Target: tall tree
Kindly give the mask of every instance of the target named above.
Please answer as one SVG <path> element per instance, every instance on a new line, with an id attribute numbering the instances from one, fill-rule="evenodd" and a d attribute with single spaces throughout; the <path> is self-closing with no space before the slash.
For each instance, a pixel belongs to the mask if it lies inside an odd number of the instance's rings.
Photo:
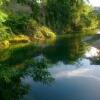
<path id="1" fill-rule="evenodd" d="M 48 0 L 47 5 L 47 17 L 46 15 L 47 24 L 47 26 L 49 22 L 50 27 L 54 30 L 60 33 L 70 31 L 82 31 L 84 30 L 85 32 L 86 28 L 91 29 L 92 29 L 96 28 L 97 24 L 96 18 L 94 13 L 92 7 L 87 4 L 86 3 L 84 0 Z M 93 24 L 94 22 L 94 26 Z M 89 23 L 91 24 L 88 24 Z"/>

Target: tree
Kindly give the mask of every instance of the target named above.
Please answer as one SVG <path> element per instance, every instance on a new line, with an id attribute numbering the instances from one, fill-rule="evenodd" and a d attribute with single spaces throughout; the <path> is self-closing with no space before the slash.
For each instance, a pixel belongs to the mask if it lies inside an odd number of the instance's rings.
<path id="1" fill-rule="evenodd" d="M 64 25 L 65 27 L 67 22 L 68 24 L 68 20 L 66 19 L 70 19 L 68 17 L 70 16 L 68 16 L 70 12 L 69 11 L 69 5 L 68 4 L 69 0 L 68 1 L 64 0 L 49 0 L 47 1 L 46 10 L 46 22 L 48 26 L 49 26 L 54 30 L 60 33 L 60 31 L 64 29 Z"/>
<path id="2" fill-rule="evenodd" d="M 97 24 L 97 20 L 92 8 L 92 7 L 87 4 L 86 3 L 84 0 L 48 0 L 46 8 L 47 8 L 46 14 L 47 13 L 46 19 L 47 25 L 51 27 L 51 28 L 59 33 L 65 32 L 65 33 L 69 31 L 83 31 L 88 30 L 85 28 L 91 29 L 95 29 L 98 23 Z M 91 24 L 88 24 L 89 23 Z"/>
<path id="3" fill-rule="evenodd" d="M 5 10 L 4 12 L 4 6 L 3 5 L 10 0 L 0 0 L 0 40 L 2 40 L 4 38 L 8 37 L 9 33 L 8 35 L 8 29 L 4 24 L 4 23 L 7 19 L 8 18 L 8 14 L 7 14 Z"/>

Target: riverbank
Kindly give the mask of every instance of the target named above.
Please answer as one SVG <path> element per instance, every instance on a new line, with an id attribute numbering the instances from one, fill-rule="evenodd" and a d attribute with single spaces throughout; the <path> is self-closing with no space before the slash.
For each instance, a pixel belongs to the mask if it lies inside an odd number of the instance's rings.
<path id="1" fill-rule="evenodd" d="M 27 34 L 23 34 L 17 35 L 19 34 L 15 35 L 15 34 L 12 35 L 8 38 L 0 41 L 0 49 L 5 48 L 7 48 L 11 46 L 11 45 L 22 44 L 33 43 L 33 45 L 36 41 L 37 42 L 41 43 L 48 40 L 52 40 L 56 39 L 56 33 L 53 32 L 53 31 L 46 27 L 42 26 L 41 28 L 38 28 L 38 30 L 35 30 L 34 34 L 26 35 Z"/>

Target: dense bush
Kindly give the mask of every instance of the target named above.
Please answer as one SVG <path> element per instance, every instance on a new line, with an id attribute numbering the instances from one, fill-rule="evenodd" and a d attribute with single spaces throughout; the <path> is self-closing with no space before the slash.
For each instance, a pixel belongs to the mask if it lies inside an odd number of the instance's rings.
<path id="1" fill-rule="evenodd" d="M 15 34 L 24 33 L 25 35 L 28 21 L 29 18 L 26 16 L 22 16 L 24 15 L 18 16 L 13 15 L 11 16 L 10 16 L 6 22 L 6 24 L 10 29 L 11 27 L 12 32 Z"/>

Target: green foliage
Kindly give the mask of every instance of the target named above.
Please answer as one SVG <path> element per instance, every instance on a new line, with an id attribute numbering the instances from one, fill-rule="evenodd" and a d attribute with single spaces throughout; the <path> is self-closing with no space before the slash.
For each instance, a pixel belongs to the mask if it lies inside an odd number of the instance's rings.
<path id="1" fill-rule="evenodd" d="M 7 14 L 1 11 L 0 12 L 0 23 L 5 22 L 8 16 L 7 15 Z"/>
<path id="2" fill-rule="evenodd" d="M 35 20 L 39 20 L 40 10 L 39 4 L 38 4 L 37 0 L 17 0 L 17 2 L 23 4 L 27 5 L 31 8 L 32 12 L 31 17 L 35 19 Z"/>
<path id="3" fill-rule="evenodd" d="M 71 27 L 73 31 L 81 31 L 85 32 L 83 31 L 93 30 L 97 28 L 98 22 L 94 12 L 93 13 L 93 8 L 92 10 L 91 6 L 89 6 L 83 3 L 84 4 L 80 4 L 79 7 L 76 8 L 76 12 L 75 10 L 72 16 L 71 15 L 72 20 L 71 23 Z"/>
<path id="4" fill-rule="evenodd" d="M 46 21 L 47 25 L 50 25 L 50 27 L 60 33 L 61 31 L 61 29 L 62 31 L 68 22 L 69 20 L 69 18 L 68 18 L 70 13 L 69 8 L 68 1 L 62 0 L 48 0 L 46 8 L 47 11 L 46 16 Z"/>
<path id="5" fill-rule="evenodd" d="M 10 32 L 9 28 L 4 25 L 4 22 L 7 20 L 8 16 L 6 12 L 4 11 L 3 7 L 3 3 L 7 2 L 8 1 L 10 0 L 0 0 L 0 40 L 4 39 L 9 37 L 9 32 Z"/>
<path id="6" fill-rule="evenodd" d="M 33 19 L 29 19 L 28 21 L 26 30 L 28 34 L 37 34 L 36 31 L 40 25 L 41 24 L 37 23 L 37 21 Z"/>
<path id="7" fill-rule="evenodd" d="M 36 21 L 31 19 L 31 21 L 30 19 L 27 25 L 27 33 L 31 35 L 35 38 L 38 39 L 44 39 L 53 38 L 53 40 L 56 36 L 55 37 L 56 33 L 55 33 L 51 30 L 45 26 L 42 25 L 37 23 Z"/>
<path id="8" fill-rule="evenodd" d="M 10 31 L 8 27 L 1 25 L 0 28 L 0 40 L 2 40 L 7 38 L 11 35 L 9 33 Z"/>
<path id="9" fill-rule="evenodd" d="M 27 16 L 20 15 L 22 16 L 11 15 L 6 22 L 6 25 L 11 28 L 12 32 L 16 34 L 20 33 L 24 33 L 25 35 L 26 31 L 27 25 L 28 20 L 29 20 Z"/>
<path id="10" fill-rule="evenodd" d="M 0 0 L 0 24 L 3 22 L 5 22 L 8 16 L 4 11 L 3 8 L 4 8 L 3 5 L 6 1 L 10 1 L 8 0 Z"/>
<path id="11" fill-rule="evenodd" d="M 96 17 L 97 15 L 98 23 L 98 27 L 100 30 L 100 11 L 95 11 Z"/>
<path id="12" fill-rule="evenodd" d="M 67 0 L 68 1 L 64 0 L 48 0 L 47 7 L 47 17 L 46 15 L 47 25 L 49 25 L 51 27 L 53 27 L 51 28 L 59 33 L 63 33 L 61 32 L 65 33 L 69 31 L 87 31 L 89 28 L 89 30 L 94 29 L 96 28 L 98 24 L 97 19 L 94 12 L 93 11 L 92 7 L 88 5 L 82 0 L 71 0 L 73 1 Z"/>
<path id="13" fill-rule="evenodd" d="M 67 0 L 43 0 L 40 2 L 39 2 L 36 0 L 10 0 L 9 4 L 7 3 L 9 0 L 1 0 L 0 3 L 0 35 L 1 39 L 0 40 L 4 38 L 4 39 L 8 37 L 11 33 L 21 35 L 19 34 L 23 34 L 25 35 L 39 37 L 39 38 L 44 37 L 48 38 L 49 37 L 55 37 L 55 32 L 59 34 L 71 32 L 80 32 L 80 31 L 84 32 L 90 30 L 94 30 L 97 28 L 98 22 L 97 17 L 96 17 L 92 7 L 86 4 L 84 0 L 71 0 L 73 1 Z M 13 12 L 7 5 L 9 5 L 10 3 L 16 5 L 14 6 L 19 5 L 18 7 L 20 7 L 22 6 L 27 8 L 28 7 L 31 13 L 29 13 L 25 14 L 22 9 L 22 11 L 16 11 L 14 8 Z M 7 6 L 8 8 L 8 9 L 6 8 Z M 51 31 L 53 30 L 54 32 Z M 13 10 L 13 7 L 12 8 Z"/>

